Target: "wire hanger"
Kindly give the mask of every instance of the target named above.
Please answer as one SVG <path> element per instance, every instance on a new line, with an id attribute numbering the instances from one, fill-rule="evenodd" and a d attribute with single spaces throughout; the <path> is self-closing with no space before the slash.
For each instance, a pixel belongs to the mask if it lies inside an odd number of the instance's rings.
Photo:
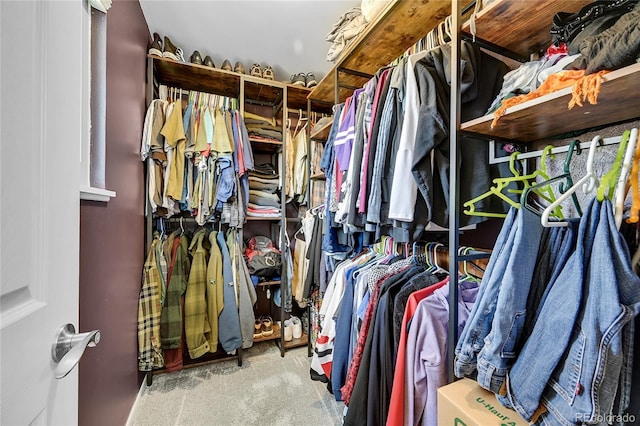
<path id="1" fill-rule="evenodd" d="M 587 172 L 583 177 L 564 193 L 559 196 L 556 201 L 552 202 L 542 213 L 541 218 L 542 225 L 546 227 L 563 227 L 568 226 L 568 222 L 564 221 L 549 221 L 549 218 L 552 212 L 568 198 L 576 192 L 578 188 L 581 188 L 585 194 L 593 191 L 598 184 L 598 180 L 593 170 L 593 164 L 595 156 L 595 152 L 598 145 L 602 146 L 603 142 L 601 136 L 595 136 L 592 140 L 589 150 L 586 167 Z"/>

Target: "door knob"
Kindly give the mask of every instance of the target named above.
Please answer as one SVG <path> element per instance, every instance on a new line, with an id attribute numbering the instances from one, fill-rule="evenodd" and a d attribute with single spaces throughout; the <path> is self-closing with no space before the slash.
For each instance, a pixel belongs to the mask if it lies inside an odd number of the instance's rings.
<path id="1" fill-rule="evenodd" d="M 75 366 L 79 361 L 87 346 L 92 347 L 96 346 L 100 340 L 100 330 L 94 330 L 90 332 L 76 334 L 74 324 L 67 324 L 62 326 L 57 335 L 57 339 L 52 346 L 52 358 L 57 364 L 55 371 L 56 378 L 60 379 L 66 376 Z"/>

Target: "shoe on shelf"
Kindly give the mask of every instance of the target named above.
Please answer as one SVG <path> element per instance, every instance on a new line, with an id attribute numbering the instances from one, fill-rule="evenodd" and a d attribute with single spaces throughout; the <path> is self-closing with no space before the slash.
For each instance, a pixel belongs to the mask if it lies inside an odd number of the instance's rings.
<path id="1" fill-rule="evenodd" d="M 240 62 L 236 62 L 234 66 L 234 67 L 233 71 L 237 73 L 244 74 L 245 74 L 245 70 L 246 72 L 244 65 Z"/>
<path id="2" fill-rule="evenodd" d="M 263 77 L 263 73 L 262 69 L 260 65 L 254 63 L 251 67 L 250 71 L 250 75 L 256 77 Z"/>
<path id="3" fill-rule="evenodd" d="M 233 70 L 230 61 L 227 59 L 225 59 L 222 64 L 221 67 L 222 70 L 231 71 Z"/>
<path id="4" fill-rule="evenodd" d="M 203 65 L 208 67 L 215 68 L 215 65 L 212 59 L 208 54 L 207 56 L 205 56 L 203 63 Z"/>
<path id="5" fill-rule="evenodd" d="M 163 47 L 162 40 L 161 36 L 157 33 L 153 33 L 153 41 L 150 46 L 148 53 L 151 55 L 162 57 L 163 55 Z"/>
<path id="6" fill-rule="evenodd" d="M 263 72 L 262 77 L 265 79 L 270 80 L 274 80 L 274 75 L 273 70 L 271 66 L 266 66 Z"/>
<path id="7" fill-rule="evenodd" d="M 198 50 L 195 50 L 192 54 L 190 58 L 190 62 L 194 64 L 201 65 L 203 64 L 202 58 Z"/>
<path id="8" fill-rule="evenodd" d="M 254 327 L 253 338 L 256 339 L 263 337 L 262 324 L 261 320 L 255 320 L 254 325 Z"/>
<path id="9" fill-rule="evenodd" d="M 164 48 L 162 56 L 165 58 L 168 58 L 177 61 L 185 62 L 182 49 L 175 46 L 166 35 L 164 38 Z"/>
<path id="10" fill-rule="evenodd" d="M 297 339 L 301 338 L 303 333 L 302 328 L 302 323 L 299 317 L 291 316 L 290 320 L 292 324 L 292 332 L 293 338 Z"/>
<path id="11" fill-rule="evenodd" d="M 291 321 L 291 319 L 288 319 L 284 321 L 284 340 L 287 341 L 291 341 L 293 338 L 293 325 Z"/>
<path id="12" fill-rule="evenodd" d="M 299 74 L 292 75 L 291 78 L 291 84 L 304 87 L 306 86 L 306 78 L 305 74 L 301 73 L 297 73 Z"/>
<path id="13" fill-rule="evenodd" d="M 306 80 L 306 86 L 307 88 L 311 88 L 317 85 L 317 82 L 314 74 L 310 72 L 311 73 L 307 73 L 305 78 Z"/>
<path id="14" fill-rule="evenodd" d="M 271 317 L 267 316 L 263 316 L 260 320 L 262 324 L 262 336 L 269 336 L 273 335 L 274 331 L 273 326 L 273 321 Z"/>

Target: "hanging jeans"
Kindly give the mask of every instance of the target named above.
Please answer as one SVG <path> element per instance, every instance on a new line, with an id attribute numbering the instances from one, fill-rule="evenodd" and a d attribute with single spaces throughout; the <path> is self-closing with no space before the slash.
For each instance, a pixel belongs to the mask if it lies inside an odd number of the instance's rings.
<path id="1" fill-rule="evenodd" d="M 481 283 L 476 303 L 473 307 L 466 325 L 459 338 L 455 352 L 456 356 L 454 370 L 457 377 L 476 377 L 477 356 L 484 344 L 484 339 L 490 331 L 496 307 L 497 298 L 505 268 L 509 260 L 509 255 L 514 243 L 514 239 L 518 225 L 515 220 L 517 209 L 510 209 L 499 234 Z"/>
<path id="2" fill-rule="evenodd" d="M 543 424 L 556 425 L 591 423 L 605 423 L 614 410 L 614 400 L 619 383 L 621 387 L 619 395 L 620 406 L 628 406 L 630 396 L 630 364 L 632 333 L 631 321 L 640 309 L 640 281 L 631 268 L 627 246 L 615 225 L 611 204 L 608 200 L 601 202 L 593 200 L 581 220 L 576 248 L 552 287 L 540 311 L 536 325 L 509 374 L 506 391 L 511 404 L 522 417 L 529 421 L 540 420 Z"/>
<path id="3" fill-rule="evenodd" d="M 477 363 L 477 381 L 482 387 L 495 393 L 499 392 L 505 380 L 507 371 L 511 366 L 517 356 L 516 348 L 519 344 L 527 315 L 526 306 L 535 268 L 543 230 L 539 216 L 526 209 L 520 209 L 517 214 L 514 243 L 510 250 L 508 262 L 504 271 L 493 271 L 502 273 L 495 311 L 490 331 L 484 339 L 484 345 L 478 354 Z"/>

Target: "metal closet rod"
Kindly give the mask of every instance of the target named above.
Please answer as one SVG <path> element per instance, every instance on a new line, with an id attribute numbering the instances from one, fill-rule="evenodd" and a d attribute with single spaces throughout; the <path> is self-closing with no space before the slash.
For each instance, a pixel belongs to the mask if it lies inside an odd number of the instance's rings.
<path id="1" fill-rule="evenodd" d="M 495 164 L 509 162 L 510 160 L 510 156 L 500 157 L 495 157 L 495 141 L 491 140 L 490 143 L 491 146 L 490 151 L 490 164 Z M 540 158 L 544 150 L 538 150 L 536 151 L 526 152 L 518 155 L 518 159 Z M 600 146 L 618 144 L 620 143 L 622 136 L 614 136 L 602 140 L 602 145 L 597 145 Z M 559 147 L 555 147 L 549 152 L 552 154 L 568 152 L 569 148 L 569 145 Z M 582 149 L 589 149 L 591 142 L 590 140 L 579 144 Z"/>

